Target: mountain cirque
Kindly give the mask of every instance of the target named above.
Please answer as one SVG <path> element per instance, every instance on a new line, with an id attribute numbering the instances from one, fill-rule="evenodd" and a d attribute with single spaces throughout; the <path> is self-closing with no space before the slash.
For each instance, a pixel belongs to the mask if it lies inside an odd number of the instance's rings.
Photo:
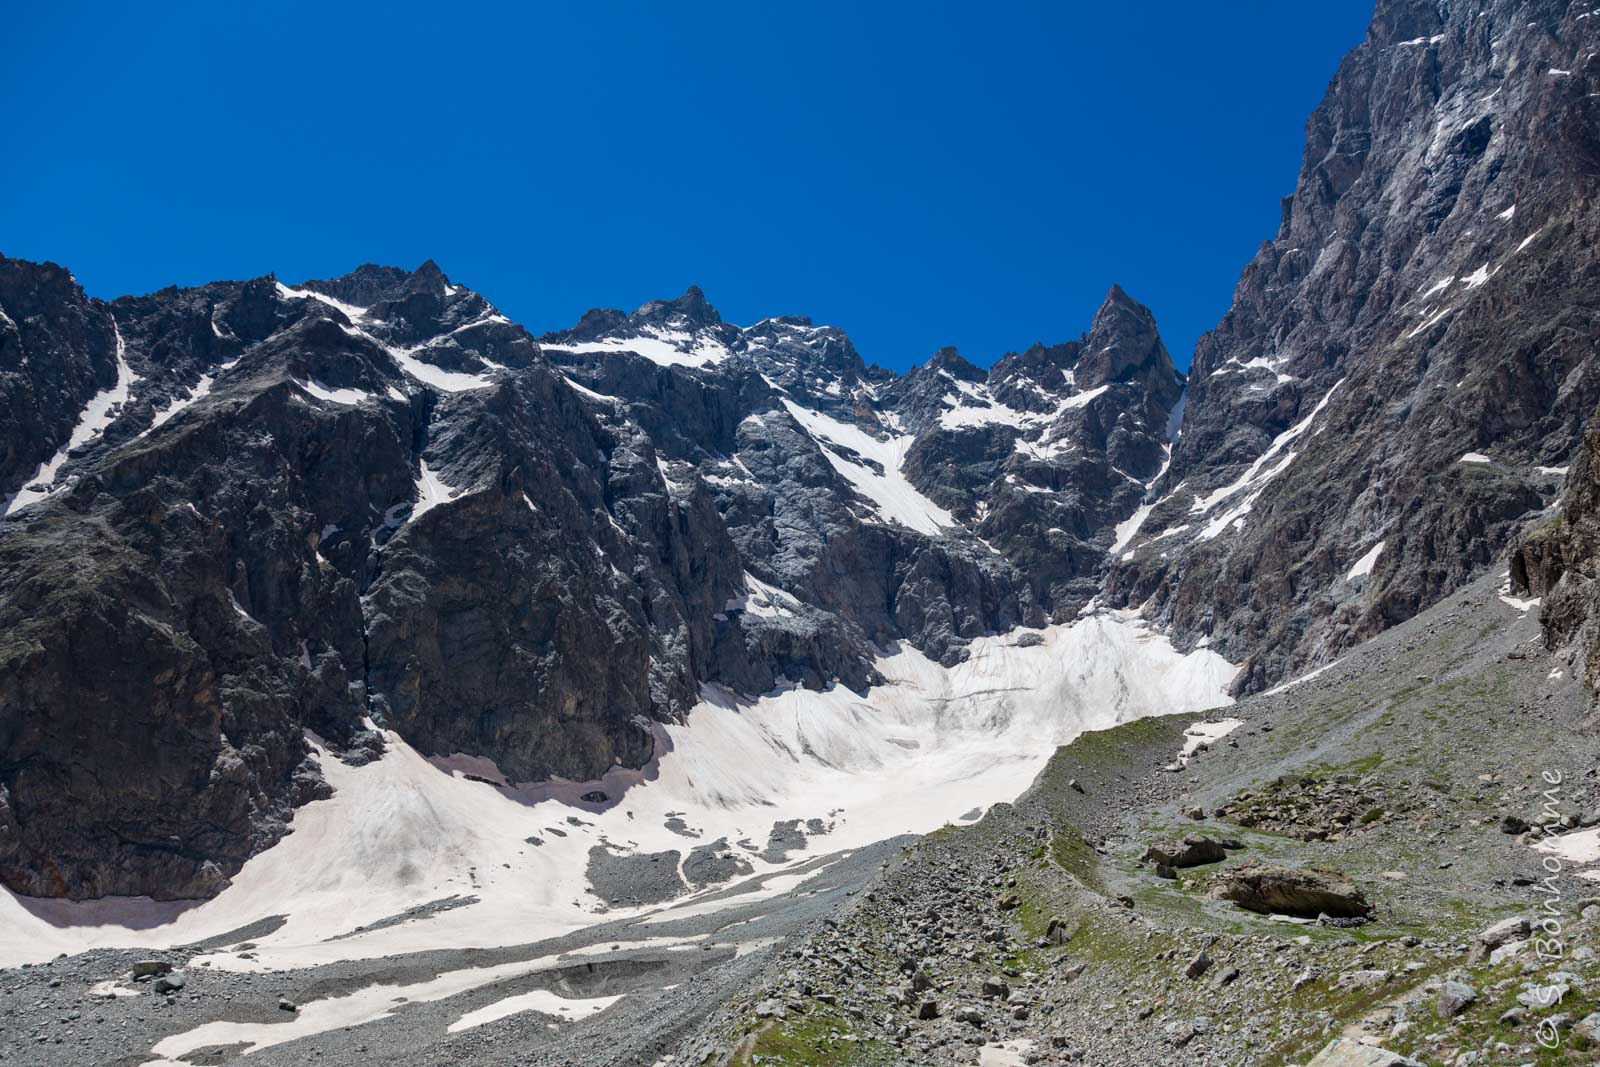
<path id="1" fill-rule="evenodd" d="M 142 986 L 103 1005 L 166 1062 L 219 1062 L 289 1018 L 337 1062 L 365 1062 L 329 1005 L 370 1026 L 386 1055 L 564 1062 L 890 1062 L 1537 1062 L 1532 982 L 1560 982 L 1570 1054 L 1600 1039 L 1593 955 L 1534 960 L 1506 930 L 1537 907 L 1534 844 L 1571 862 L 1556 885 L 1575 936 L 1592 935 L 1596 596 L 1596 180 L 1600 173 L 1600 12 L 1546 0 L 1384 1 L 1310 120 L 1300 180 L 1186 377 L 1175 371 L 1150 312 L 1116 286 L 1079 339 L 1005 355 L 985 371 L 948 348 L 901 376 L 865 362 L 844 332 L 797 316 L 727 324 L 698 289 L 536 338 L 431 263 L 287 285 L 272 277 L 95 301 L 61 267 L 0 258 L 0 871 L 9 906 L 64 937 L 73 916 L 129 896 L 175 923 L 252 870 L 343 860 L 284 851 L 324 843 L 406 886 L 436 876 L 451 892 L 303 943 L 275 936 L 305 918 L 258 911 L 247 926 L 166 950 L 194 980 L 148 1016 Z M 1189 719 L 1132 722 L 1073 741 L 1023 796 L 908 849 L 869 843 L 846 809 L 869 779 L 904 809 L 998 787 L 1020 752 L 965 746 L 984 733 L 1018 742 L 1223 697 L 1225 683 L 1242 703 L 1184 744 Z M 350 941 L 444 934 L 517 898 L 504 885 L 556 853 L 580 856 L 610 925 L 513 948 L 503 939 L 369 960 Z M 101 947 L 50 970 L 0 976 L 53 1010 L 137 962 Z M 770 757 L 832 803 L 734 827 L 731 807 L 763 808 Z M 1345 914 L 1284 923 L 1231 908 L 1243 884 L 1257 897 L 1357 901 Z M 1561 813 L 1539 812 L 1536 774 L 1548 763 L 1573 771 Z M 493 974 L 523 984 L 532 1015 L 488 999 Z M 269 1005 L 260 974 L 275 974 L 315 1011 Z M 393 1018 L 372 992 L 398 983 L 418 1002 Z M 579 814 L 535 825 L 531 797 L 556 798 Z M 483 1031 L 434 997 L 465 996 L 490 1016 Z M 701 808 L 663 810 L 668 781 Z M 527 1022 L 582 1008 L 593 1024 Z"/>
<path id="2" fill-rule="evenodd" d="M 1168 417 L 1182 390 L 1149 312 L 1114 288 L 1084 339 L 1004 358 L 987 377 L 950 350 L 903 378 L 864 364 L 843 332 L 789 317 L 741 329 L 724 323 L 698 290 L 635 312 L 590 311 L 575 329 L 536 340 L 430 263 L 411 273 L 372 266 L 293 288 L 268 278 L 103 302 L 88 299 L 61 269 L 6 260 L 0 273 L 0 379 L 8 391 L 6 517 L 0 528 L 0 693 L 9 761 L 0 773 L 0 876 L 26 895 L 189 897 L 214 893 L 241 862 L 282 835 L 291 808 L 324 792 L 302 736 L 308 730 L 358 762 L 382 748 L 377 728 L 393 729 L 426 754 L 488 757 L 509 780 L 596 779 L 612 765 L 642 767 L 654 751 L 651 722 L 681 720 L 707 683 L 754 695 L 781 684 L 871 686 L 877 649 L 903 640 L 948 665 L 960 662 L 972 637 L 1072 617 L 1091 597 L 1108 545 L 1166 459 Z"/>

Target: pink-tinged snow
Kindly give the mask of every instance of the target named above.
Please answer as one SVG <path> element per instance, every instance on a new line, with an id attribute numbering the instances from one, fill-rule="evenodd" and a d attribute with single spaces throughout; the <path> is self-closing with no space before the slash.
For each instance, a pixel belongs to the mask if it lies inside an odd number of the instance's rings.
<path id="1" fill-rule="evenodd" d="M 111 387 L 100 392 L 88 401 L 67 441 L 50 460 L 40 465 L 32 477 L 26 481 L 21 489 L 8 500 L 0 501 L 0 518 L 48 496 L 59 470 L 67 460 L 71 451 L 96 439 L 115 418 L 121 405 L 128 400 L 132 385 L 140 379 L 125 360 L 125 342 L 113 319 L 115 335 L 115 360 L 117 379 Z"/>
<path id="2" fill-rule="evenodd" d="M 790 414 L 817 441 L 829 463 L 863 496 L 868 499 L 883 518 L 929 535 L 937 535 L 942 529 L 957 525 L 950 513 L 917 490 L 904 475 L 901 468 L 905 456 L 915 439 L 910 434 L 879 440 L 857 426 L 842 422 L 820 412 L 804 408 L 786 398 L 782 401 Z M 837 449 L 847 450 L 881 465 L 882 473 L 854 461 Z"/>
<path id="3" fill-rule="evenodd" d="M 924 833 L 1024 791 L 1056 748 L 1082 732 L 1152 714 L 1191 712 L 1226 705 L 1234 666 L 1206 649 L 1179 655 L 1162 636 L 1124 615 L 1097 614 L 1042 631 L 1043 644 L 1020 649 L 1005 635 L 976 640 L 969 661 L 947 669 L 906 646 L 877 660 L 886 682 L 868 691 L 787 689 L 743 701 L 710 687 L 683 724 L 656 726 L 658 761 L 643 771 L 614 768 L 599 782 L 496 786 L 466 776 L 504 781 L 490 762 L 473 756 L 430 762 L 390 732 L 387 753 L 364 768 L 348 767 L 310 740 L 334 796 L 298 808 L 289 837 L 249 861 L 215 900 L 189 904 L 120 897 L 90 901 L 30 900 L 0 892 L 0 966 L 103 946 L 172 946 L 217 936 L 268 916 L 288 916 L 281 928 L 256 940 L 252 959 L 225 948 L 196 961 L 221 969 L 267 971 L 444 948 L 481 948 L 528 943 L 618 918 L 673 918 L 723 906 L 697 891 L 666 907 L 606 911 L 587 880 L 587 852 L 596 843 L 638 852 L 686 851 L 686 841 L 665 824 L 678 815 L 704 840 L 765 841 L 774 820 L 820 818 L 832 829 L 781 864 L 747 854 L 762 894 L 788 891 L 818 876 L 818 868 L 796 872 L 797 865 L 903 833 Z M 377 921 L 455 894 L 478 902 L 374 930 Z M 597 787 L 620 801 L 604 809 L 577 799 Z"/>
<path id="4" fill-rule="evenodd" d="M 1370 575 L 1378 559 L 1385 547 L 1386 541 L 1380 540 L 1352 565 L 1345 578 L 1349 580 Z"/>
<path id="5" fill-rule="evenodd" d="M 731 353 L 720 341 L 701 337 L 682 331 L 647 328 L 638 338 L 606 338 L 594 341 L 542 344 L 543 348 L 582 353 L 631 352 L 660 365 L 699 368 L 717 364 L 729 357 Z"/>

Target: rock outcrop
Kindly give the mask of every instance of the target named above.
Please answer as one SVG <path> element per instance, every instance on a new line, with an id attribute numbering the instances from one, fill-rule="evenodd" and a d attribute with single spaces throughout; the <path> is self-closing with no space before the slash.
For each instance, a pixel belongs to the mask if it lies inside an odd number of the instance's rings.
<path id="1" fill-rule="evenodd" d="M 1371 915 L 1372 907 L 1361 891 L 1337 872 L 1259 865 L 1250 865 L 1227 872 L 1212 889 L 1212 895 L 1219 899 L 1230 901 L 1247 910 L 1265 914 L 1279 914 L 1313 919 L 1325 915 L 1335 918 L 1361 918 Z"/>

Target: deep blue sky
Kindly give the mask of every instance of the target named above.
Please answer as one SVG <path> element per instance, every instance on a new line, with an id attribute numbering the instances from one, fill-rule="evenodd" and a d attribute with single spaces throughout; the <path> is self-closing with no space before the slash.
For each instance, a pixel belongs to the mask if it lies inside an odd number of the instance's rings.
<path id="1" fill-rule="evenodd" d="M 902 369 L 950 343 L 981 364 L 1033 341 L 1076 337 L 1113 281 L 1152 307 L 1179 365 L 1226 308 L 1240 268 L 1277 227 L 1280 197 L 1293 189 L 1305 119 L 1370 18 L 1371 0 L 1312 3 L 780 4 L 307 4 L 281 0 L 266 4 L 20 4 L 8 14 L 0 90 L 7 126 L 0 178 L 0 253 L 67 264 L 93 296 L 276 272 L 287 281 L 341 273 L 367 260 L 411 267 L 430 257 L 536 332 L 568 326 L 589 306 L 628 307 L 699 284 L 730 321 L 799 313 L 848 329 L 866 359 Z"/>

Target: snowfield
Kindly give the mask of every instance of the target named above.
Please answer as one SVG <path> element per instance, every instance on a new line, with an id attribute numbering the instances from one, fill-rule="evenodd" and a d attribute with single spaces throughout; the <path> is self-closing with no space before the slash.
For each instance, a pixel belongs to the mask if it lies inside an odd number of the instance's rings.
<path id="1" fill-rule="evenodd" d="M 524 944 L 594 925 L 604 909 L 587 878 L 588 851 L 599 843 L 627 852 L 687 851 L 723 838 L 751 864 L 762 894 L 787 891 L 826 869 L 815 859 L 905 833 L 924 833 L 1024 791 L 1056 747 L 1082 732 L 1153 714 L 1197 711 L 1231 703 L 1225 689 L 1236 668 L 1207 649 L 1180 656 L 1166 640 L 1127 613 L 1101 613 L 1039 632 L 1042 644 L 1019 648 L 1011 634 L 978 639 L 967 662 L 948 670 L 907 646 L 886 653 L 876 665 L 888 681 L 868 692 L 783 690 L 746 700 L 710 687 L 682 725 L 657 725 L 657 761 L 643 770 L 614 769 L 599 783 L 488 784 L 503 779 L 490 761 L 466 756 L 428 760 L 390 732 L 388 753 L 366 767 L 348 767 L 310 738 L 335 795 L 297 810 L 289 837 L 248 862 L 219 897 L 199 903 L 123 898 L 78 902 L 0 896 L 0 961 L 9 966 L 102 946 L 172 946 L 223 935 L 262 918 L 286 916 L 282 927 L 261 936 L 249 958 L 225 947 L 202 960 L 217 969 L 270 971 L 427 950 Z M 759 855 L 775 820 L 820 819 L 829 829 L 779 863 Z M 715 887 L 662 905 L 604 911 L 604 918 L 672 918 L 723 905 L 705 898 Z M 453 896 L 477 898 L 421 921 L 369 928 L 411 908 Z M 364 1002 L 346 1004 L 336 1019 L 369 1010 Z M 597 788 L 609 795 L 606 804 L 578 799 Z"/>

